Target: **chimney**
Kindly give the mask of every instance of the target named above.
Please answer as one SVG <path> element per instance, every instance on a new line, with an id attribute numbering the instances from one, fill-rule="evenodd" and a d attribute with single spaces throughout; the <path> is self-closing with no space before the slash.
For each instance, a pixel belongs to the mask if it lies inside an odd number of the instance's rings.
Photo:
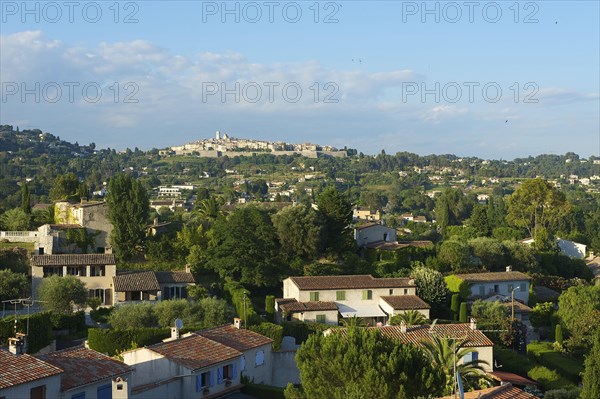
<path id="1" fill-rule="evenodd" d="M 508 266 L 506 266 L 506 272 L 512 272 L 512 266 L 510 265 Z"/>
<path id="2" fill-rule="evenodd" d="M 130 391 L 128 385 L 128 380 L 122 377 L 118 377 L 112 380 L 112 399 L 128 399 L 130 395 Z"/>
<path id="3" fill-rule="evenodd" d="M 158 218 L 154 218 L 153 225 L 156 226 L 159 224 L 159 220 Z"/>
<path id="4" fill-rule="evenodd" d="M 470 320 L 470 329 L 473 330 L 477 330 L 476 319 L 471 317 Z"/>
<path id="5" fill-rule="evenodd" d="M 402 320 L 400 324 L 400 327 L 401 333 L 406 333 L 407 331 L 407 327 L 406 322 Z"/>
<path id="6" fill-rule="evenodd" d="M 26 353 L 27 349 L 27 335 L 22 333 L 17 333 L 15 337 L 9 338 L 8 342 L 9 348 L 9 352 L 16 355 L 20 355 Z"/>
<path id="7" fill-rule="evenodd" d="M 186 264 L 185 267 L 185 272 L 187 273 L 191 273 L 191 266 L 190 264 Z"/>
<path id="8" fill-rule="evenodd" d="M 180 338 L 180 332 L 179 328 L 175 327 L 171 327 L 171 340 L 176 340 Z"/>
<path id="9" fill-rule="evenodd" d="M 234 318 L 234 320 L 233 324 L 236 329 L 240 329 L 241 327 L 241 319 L 239 318 Z"/>

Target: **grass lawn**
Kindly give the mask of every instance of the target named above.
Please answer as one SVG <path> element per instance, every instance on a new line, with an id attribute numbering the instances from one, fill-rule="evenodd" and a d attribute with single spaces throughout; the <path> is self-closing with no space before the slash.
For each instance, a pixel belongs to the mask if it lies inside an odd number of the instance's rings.
<path id="1" fill-rule="evenodd" d="M 34 243 L 29 243 L 9 242 L 1 242 L 0 240 L 0 249 L 11 249 L 16 247 L 20 247 L 25 249 L 30 252 L 34 252 Z"/>

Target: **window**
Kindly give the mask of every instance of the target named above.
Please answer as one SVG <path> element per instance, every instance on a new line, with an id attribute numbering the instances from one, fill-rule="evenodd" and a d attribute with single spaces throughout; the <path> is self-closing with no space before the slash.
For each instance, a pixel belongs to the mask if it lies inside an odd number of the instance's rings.
<path id="1" fill-rule="evenodd" d="M 384 233 L 383 236 L 383 241 L 388 241 L 388 233 Z"/>
<path id="2" fill-rule="evenodd" d="M 365 300 L 371 300 L 372 298 L 372 290 L 363 290 L 362 295 L 362 299 Z"/>
<path id="3" fill-rule="evenodd" d="M 405 288 L 403 292 L 405 294 L 403 295 L 408 295 L 408 289 Z"/>
<path id="4" fill-rule="evenodd" d="M 336 300 L 341 301 L 345 300 L 346 299 L 345 292 L 346 291 L 336 291 Z"/>
<path id="5" fill-rule="evenodd" d="M 494 293 L 499 293 L 499 285 L 497 284 L 495 285 L 494 286 Z"/>
<path id="6" fill-rule="evenodd" d="M 79 276 L 86 276 L 86 272 L 85 267 L 68 267 L 67 269 L 67 273 L 68 275 Z"/>
<path id="7" fill-rule="evenodd" d="M 196 375 L 196 392 L 199 392 L 205 388 L 213 387 L 214 383 L 212 371 L 208 371 L 199 375 Z"/>
<path id="8" fill-rule="evenodd" d="M 44 247 L 39 247 L 38 249 L 38 253 L 39 255 L 43 255 L 44 253 Z"/>
<path id="9" fill-rule="evenodd" d="M 521 292 L 525 292 L 527 291 L 526 288 L 526 283 L 520 283 L 520 290 Z"/>
<path id="10" fill-rule="evenodd" d="M 236 378 L 237 374 L 237 365 L 236 363 L 232 363 L 223 367 L 223 375 L 224 379 L 228 379 L 231 380 Z"/>
<path id="11" fill-rule="evenodd" d="M 319 292 L 310 292 L 310 301 L 319 301 Z"/>
<path id="12" fill-rule="evenodd" d="M 103 266 L 91 266 L 90 269 L 90 276 L 94 277 L 95 276 L 105 276 L 105 267 Z"/>
<path id="13" fill-rule="evenodd" d="M 479 296 L 485 296 L 485 287 L 484 285 L 480 285 L 479 288 Z"/>
<path id="14" fill-rule="evenodd" d="M 44 267 L 43 269 L 44 277 L 48 277 L 54 275 L 63 276 L 63 268 L 61 267 Z"/>
<path id="15" fill-rule="evenodd" d="M 95 297 L 100 299 L 101 300 L 101 304 L 106 304 L 105 299 L 105 290 L 103 289 L 92 289 L 88 291 L 88 296 L 89 298 L 93 298 Z"/>
<path id="16" fill-rule="evenodd" d="M 393 289 L 389 289 L 389 295 L 393 295 L 394 294 L 394 290 Z"/>
<path id="17" fill-rule="evenodd" d="M 41 385 L 30 389 L 30 398 L 33 399 L 46 399 L 46 387 L 45 385 Z"/>
<path id="18" fill-rule="evenodd" d="M 478 352 L 474 351 L 465 355 L 463 358 L 463 363 L 465 363 L 472 362 L 474 366 L 478 364 Z"/>
<path id="19" fill-rule="evenodd" d="M 316 316 L 316 322 L 319 323 L 326 323 L 326 315 L 324 314 L 319 314 L 317 315 Z"/>
<path id="20" fill-rule="evenodd" d="M 260 350 L 262 351 L 258 351 L 255 356 L 255 366 L 260 366 L 264 364 L 264 351 Z"/>

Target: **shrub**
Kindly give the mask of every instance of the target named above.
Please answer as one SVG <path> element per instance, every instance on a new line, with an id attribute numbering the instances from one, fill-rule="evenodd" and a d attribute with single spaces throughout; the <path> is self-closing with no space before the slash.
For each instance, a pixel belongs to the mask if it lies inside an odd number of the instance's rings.
<path id="1" fill-rule="evenodd" d="M 141 347 L 157 343 L 170 336 L 170 330 L 159 328 L 142 328 L 125 330 L 105 329 L 90 328 L 88 331 L 88 343 L 90 348 L 99 352 L 107 354 L 109 356 L 114 356 L 119 353 L 133 348 L 134 346 Z"/>
<path id="2" fill-rule="evenodd" d="M 280 350 L 283 336 L 283 328 L 282 326 L 267 322 L 262 323 L 257 325 L 253 325 L 249 327 L 250 330 L 270 338 L 273 340 L 273 350 Z"/>
<path id="3" fill-rule="evenodd" d="M 99 308 L 90 312 L 90 315 L 93 320 L 99 323 L 108 323 L 108 318 L 112 312 L 114 308 L 112 307 L 105 307 L 103 308 Z"/>
<path id="4" fill-rule="evenodd" d="M 464 302 L 463 301 L 460 305 L 460 311 L 459 318 L 459 322 L 464 323 L 468 322 L 467 321 L 467 304 Z"/>
<path id="5" fill-rule="evenodd" d="M 535 328 L 544 327 L 550 327 L 553 323 L 555 318 L 554 313 L 554 306 L 552 302 L 545 302 L 543 303 L 537 303 L 533 308 L 530 317 L 531 323 Z"/>
<path id="6" fill-rule="evenodd" d="M 562 346 L 563 344 L 563 337 L 562 328 L 560 324 L 557 324 L 555 328 L 555 342 L 560 345 Z"/>
<path id="7" fill-rule="evenodd" d="M 452 295 L 451 300 L 451 307 L 450 307 L 453 317 L 454 321 L 458 320 L 458 316 L 460 305 L 460 297 L 458 293 L 456 293 Z"/>
<path id="8" fill-rule="evenodd" d="M 51 343 L 53 337 L 52 332 L 52 326 L 51 317 L 49 312 L 43 312 L 29 315 L 29 327 L 28 344 L 27 353 L 33 353 L 37 352 Z M 0 338 L 2 343 L 6 343 L 9 337 L 14 337 L 15 329 L 14 315 L 0 319 Z M 27 333 L 27 316 L 17 316 L 17 332 Z"/>
<path id="9" fill-rule="evenodd" d="M 326 330 L 330 328 L 335 328 L 338 326 L 333 326 L 320 323 L 310 322 L 282 322 L 283 332 L 283 336 L 291 336 L 295 338 L 297 344 L 303 343 L 307 340 L 309 336 L 315 333 L 322 334 Z"/>
<path id="10" fill-rule="evenodd" d="M 454 275 L 449 275 L 444 278 L 446 282 L 448 289 L 451 293 L 458 293 L 462 299 L 466 300 L 470 295 L 471 291 L 470 290 L 469 284 L 465 281 Z"/>
<path id="11" fill-rule="evenodd" d="M 549 369 L 543 366 L 537 366 L 533 368 L 528 372 L 528 377 L 538 382 L 545 390 L 549 390 L 560 389 L 572 386 L 570 382 L 561 377 L 557 372 Z"/>
<path id="12" fill-rule="evenodd" d="M 512 350 L 496 347 L 493 350 L 494 354 L 494 359 L 496 363 L 502 366 L 502 371 L 509 371 L 522 376 L 527 376 L 529 371 L 536 365 L 531 359 Z"/>
<path id="13" fill-rule="evenodd" d="M 580 382 L 580 374 L 583 370 L 583 366 L 581 362 L 566 356 L 554 349 L 552 343 L 548 342 L 532 342 L 527 347 L 528 354 L 544 366 L 556 371 L 563 377 L 575 383 Z"/>
<path id="14" fill-rule="evenodd" d="M 77 332 L 84 331 L 86 327 L 85 322 L 85 315 L 83 311 L 81 311 L 71 314 L 51 313 L 51 320 L 53 329 L 60 330 L 67 330 L 71 333 Z"/>
<path id="15" fill-rule="evenodd" d="M 547 391 L 543 397 L 543 399 L 578 399 L 581 391 L 577 388 L 572 389 L 556 389 Z"/>
<path id="16" fill-rule="evenodd" d="M 267 315 L 270 322 L 274 322 L 275 304 L 275 297 L 272 295 L 267 295 L 265 298 L 265 311 Z"/>

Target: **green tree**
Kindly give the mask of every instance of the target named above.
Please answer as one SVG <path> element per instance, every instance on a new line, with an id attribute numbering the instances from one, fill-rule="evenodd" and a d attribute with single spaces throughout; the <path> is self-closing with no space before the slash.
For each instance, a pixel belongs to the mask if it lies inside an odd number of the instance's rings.
<path id="1" fill-rule="evenodd" d="M 346 198 L 346 196 L 334 188 L 328 188 L 320 194 L 317 200 L 318 212 L 323 223 L 322 237 L 324 250 L 340 254 L 347 251 L 353 247 L 352 231 L 350 225 L 352 221 L 352 204 Z"/>
<path id="2" fill-rule="evenodd" d="M 542 236 L 538 236 L 538 232 L 545 231 L 551 238 L 554 233 L 556 223 L 568 213 L 570 206 L 566 199 L 564 194 L 552 187 L 549 183 L 542 179 L 537 178 L 526 181 L 509 197 L 507 219 L 508 223 L 514 226 L 527 229 L 531 237 L 535 239 L 542 238 Z"/>
<path id="3" fill-rule="evenodd" d="M 443 241 L 439 248 L 438 255 L 438 259 L 444 264 L 455 270 L 468 266 L 470 263 L 470 256 L 468 244 L 463 242 L 454 240 Z"/>
<path id="4" fill-rule="evenodd" d="M 392 317 L 389 322 L 390 325 L 400 325 L 402 321 L 406 323 L 407 326 L 422 325 L 427 323 L 427 320 L 423 314 L 416 310 L 408 310 Z"/>
<path id="5" fill-rule="evenodd" d="M 19 298 L 28 297 L 29 280 L 25 274 L 20 273 L 16 273 L 10 270 L 0 270 L 0 301 Z"/>
<path id="6" fill-rule="evenodd" d="M 496 323 L 500 322 L 508 316 L 508 308 L 502 303 L 498 301 L 484 301 L 479 299 L 474 301 L 471 307 L 471 315 L 475 318 L 480 321 L 485 321 L 489 322 Z"/>
<path id="7" fill-rule="evenodd" d="M 56 313 L 67 314 L 72 314 L 74 306 L 82 307 L 86 304 L 87 292 L 84 283 L 74 276 L 62 276 L 53 275 L 43 279 L 38 289 L 38 296 L 41 301 L 44 308 Z"/>
<path id="8" fill-rule="evenodd" d="M 53 201 L 62 201 L 66 200 L 73 201 L 79 201 L 80 199 L 78 192 L 80 188 L 80 183 L 76 175 L 72 173 L 68 173 L 66 174 L 57 176 L 54 181 L 52 187 L 50 191 L 50 196 Z"/>
<path id="9" fill-rule="evenodd" d="M 6 230 L 13 231 L 24 231 L 29 229 L 31 218 L 31 216 L 25 212 L 20 208 L 14 208 L 4 212 L 1 217 L 0 221 Z"/>
<path id="10" fill-rule="evenodd" d="M 308 260 L 314 259 L 318 256 L 320 249 L 320 239 L 322 231 L 322 227 L 317 214 L 312 208 L 303 204 L 286 207 L 273 216 L 273 224 L 276 230 L 281 247 L 281 251 L 287 259 L 300 258 Z"/>
<path id="11" fill-rule="evenodd" d="M 501 242 L 495 239 L 486 237 L 477 237 L 479 238 L 472 239 L 468 241 L 468 246 L 475 257 L 480 260 L 482 265 L 486 267 L 490 271 L 502 271 L 506 264 L 505 249 Z"/>
<path id="12" fill-rule="evenodd" d="M 555 328 L 555 341 L 558 345 L 562 346 L 563 344 L 563 337 L 562 328 L 560 324 L 557 324 Z"/>
<path id="13" fill-rule="evenodd" d="M 455 362 L 476 351 L 471 347 L 464 347 L 465 341 L 455 340 L 435 335 L 431 335 L 431 340 L 423 343 L 423 352 L 426 358 L 436 370 L 441 370 L 445 376 L 444 390 L 443 395 L 448 395 L 452 393 L 455 384 L 454 375 L 455 377 L 454 368 Z M 483 387 L 491 385 L 491 379 L 485 372 L 483 365 L 488 364 L 482 360 L 471 360 L 456 365 L 456 371 L 460 373 L 465 391 L 472 389 L 480 389 L 483 380 Z"/>
<path id="14" fill-rule="evenodd" d="M 256 286 L 270 286 L 278 283 L 282 274 L 282 265 L 278 256 L 279 250 L 276 232 L 271 220 L 269 212 L 254 206 L 246 206 L 235 210 L 228 217 L 220 216 L 215 222 L 210 243 L 203 260 L 205 268 L 217 272 L 222 278 Z"/>
<path id="15" fill-rule="evenodd" d="M 600 310 L 600 286 L 591 286 L 577 285 L 570 288 L 562 293 L 559 298 L 559 308 L 557 314 L 561 320 L 561 324 L 565 327 L 568 333 L 574 333 L 576 329 L 575 327 L 577 320 L 583 317 L 588 313 Z"/>
<path id="16" fill-rule="evenodd" d="M 460 305 L 460 294 L 456 293 L 452 295 L 451 300 L 451 309 L 453 316 L 454 320 L 456 321 L 458 320 Z"/>
<path id="17" fill-rule="evenodd" d="M 21 188 L 21 209 L 27 214 L 31 214 L 31 198 L 29 188 L 27 184 L 28 183 L 22 183 Z"/>
<path id="18" fill-rule="evenodd" d="M 122 260 L 129 260 L 143 247 L 146 235 L 146 228 L 149 215 L 149 201 L 147 193 L 141 183 L 128 175 L 121 174 L 110 180 L 108 188 L 109 192 L 106 199 L 108 207 L 108 215 L 113 227 L 110 239 L 117 256 Z"/>
<path id="19" fill-rule="evenodd" d="M 591 351 L 587 356 L 585 362 L 585 370 L 583 376 L 583 388 L 581 394 L 581 399 L 596 399 L 600 397 L 600 333 L 596 333 L 593 346 Z"/>
<path id="20" fill-rule="evenodd" d="M 435 310 L 440 310 L 445 304 L 448 294 L 447 286 L 443 276 L 440 272 L 423 266 L 419 266 L 412 269 L 411 276 L 414 278 L 416 287 L 416 295 L 418 296 L 430 305 Z"/>
<path id="21" fill-rule="evenodd" d="M 464 323 L 468 322 L 467 321 L 467 304 L 464 302 L 463 301 L 460 305 L 459 318 L 459 322 Z"/>
<path id="22" fill-rule="evenodd" d="M 487 236 L 490 234 L 491 230 L 488 219 L 488 211 L 487 206 L 483 205 L 476 205 L 473 210 L 469 219 L 469 226 L 473 227 L 477 230 L 479 234 L 483 236 Z"/>
<path id="23" fill-rule="evenodd" d="M 154 310 L 154 305 L 150 303 L 140 303 L 138 304 L 126 304 L 121 306 L 115 307 L 109 316 L 108 322 L 114 329 L 123 330 L 134 328 L 147 327 L 158 327 L 158 318 Z"/>
<path id="24" fill-rule="evenodd" d="M 555 314 L 554 305 L 552 302 L 546 302 L 542 303 L 538 303 L 533 307 L 530 315 L 530 319 L 532 326 L 537 328 L 542 327 L 550 327 L 553 323 L 555 318 Z"/>
<path id="25" fill-rule="evenodd" d="M 359 398 L 415 398 L 419 396 L 439 396 L 443 377 L 437 370 L 432 367 L 416 348 L 393 341 L 386 337 L 380 335 L 378 331 L 355 327 L 346 329 L 346 334 L 333 333 L 328 336 L 321 334 L 312 334 L 298 351 L 296 355 L 304 396 L 308 398 L 330 398 L 334 399 Z"/>

